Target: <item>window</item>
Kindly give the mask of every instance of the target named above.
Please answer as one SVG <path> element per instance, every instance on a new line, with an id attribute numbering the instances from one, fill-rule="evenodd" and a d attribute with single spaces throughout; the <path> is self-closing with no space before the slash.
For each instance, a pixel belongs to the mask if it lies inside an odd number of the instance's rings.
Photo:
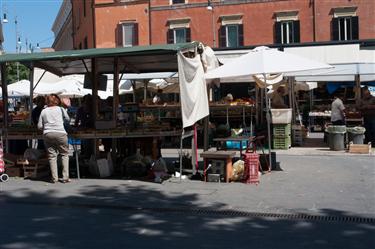
<path id="1" fill-rule="evenodd" d="M 358 24 L 358 16 L 346 16 L 344 17 L 336 17 L 332 19 L 332 39 L 335 40 L 342 41 L 351 40 L 355 40 L 359 39 Z"/>
<path id="2" fill-rule="evenodd" d="M 280 21 L 275 23 L 275 42 L 279 44 L 283 44 L 296 43 L 300 42 L 300 24 L 298 20 L 292 21 L 294 20 L 291 20 L 287 21 Z"/>
<path id="3" fill-rule="evenodd" d="M 183 18 L 179 19 L 174 19 L 168 20 L 168 24 L 169 28 L 167 34 L 167 43 L 171 44 L 176 43 L 181 43 L 190 42 L 191 40 L 190 19 L 191 18 Z"/>
<path id="4" fill-rule="evenodd" d="M 137 46 L 138 44 L 138 24 L 136 23 L 120 23 L 122 24 L 118 24 L 117 31 L 117 46 L 124 47 Z"/>
<path id="5" fill-rule="evenodd" d="M 219 38 L 220 43 L 219 46 L 222 47 L 236 47 L 243 46 L 243 25 L 241 24 L 231 24 L 227 25 L 221 26 L 220 31 L 220 40 Z"/>
<path id="6" fill-rule="evenodd" d="M 275 43 L 280 44 L 299 43 L 300 41 L 300 22 L 298 18 L 298 11 L 282 11 L 278 12 L 275 12 L 275 20 L 276 18 L 275 27 L 274 33 L 275 35 Z"/>
<path id="7" fill-rule="evenodd" d="M 184 4 L 185 2 L 185 0 L 171 0 L 171 4 Z"/>
<path id="8" fill-rule="evenodd" d="M 190 42 L 191 40 L 190 28 L 176 28 L 172 29 L 169 29 L 167 35 L 167 43 L 171 44 L 176 43 L 181 43 Z"/>

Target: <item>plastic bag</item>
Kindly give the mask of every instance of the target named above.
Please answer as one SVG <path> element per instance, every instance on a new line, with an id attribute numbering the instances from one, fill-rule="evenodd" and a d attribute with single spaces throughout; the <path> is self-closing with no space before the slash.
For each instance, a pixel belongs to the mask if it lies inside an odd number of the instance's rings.
<path id="1" fill-rule="evenodd" d="M 232 175 L 231 180 L 234 181 L 241 181 L 243 177 L 244 169 L 244 161 L 242 160 L 237 160 L 233 165 Z"/>
<path id="2" fill-rule="evenodd" d="M 113 172 L 113 165 L 110 153 L 108 153 L 107 156 L 107 158 L 96 159 L 94 155 L 91 156 L 89 162 L 89 170 L 92 175 L 103 178 L 111 176 Z"/>

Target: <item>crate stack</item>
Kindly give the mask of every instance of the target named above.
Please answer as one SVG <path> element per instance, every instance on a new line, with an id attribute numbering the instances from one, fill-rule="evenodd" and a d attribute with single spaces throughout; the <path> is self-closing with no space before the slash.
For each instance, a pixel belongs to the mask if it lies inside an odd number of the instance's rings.
<path id="1" fill-rule="evenodd" d="M 273 124 L 273 149 L 289 149 L 291 146 L 291 124 L 289 123 L 287 124 Z"/>

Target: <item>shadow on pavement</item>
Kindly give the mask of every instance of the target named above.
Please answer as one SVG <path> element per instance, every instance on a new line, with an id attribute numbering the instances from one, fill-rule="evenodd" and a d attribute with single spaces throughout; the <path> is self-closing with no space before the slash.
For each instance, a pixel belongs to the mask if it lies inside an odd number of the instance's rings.
<path id="1" fill-rule="evenodd" d="M 297 219 L 285 219 L 276 217 L 245 217 L 231 213 L 219 215 L 199 210 L 218 210 L 223 207 L 219 204 L 195 204 L 199 201 L 197 194 L 190 194 L 172 193 L 167 196 L 149 186 L 132 186 L 128 184 L 122 184 L 114 187 L 105 187 L 96 185 L 84 186 L 70 196 L 64 197 L 59 197 L 58 189 L 50 189 L 43 193 L 23 189 L 20 195 L 1 192 L 0 197 L 0 205 L 1 235 L 0 248 L 138 248 L 299 248 L 374 248 L 374 241 L 375 223 L 316 221 Z M 321 215 L 325 216 L 344 217 L 350 215 L 336 210 L 321 210 Z"/>

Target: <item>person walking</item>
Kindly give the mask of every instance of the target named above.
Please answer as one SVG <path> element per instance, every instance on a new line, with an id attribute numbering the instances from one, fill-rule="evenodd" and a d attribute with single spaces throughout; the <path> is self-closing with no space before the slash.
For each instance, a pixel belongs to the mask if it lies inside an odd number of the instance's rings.
<path id="1" fill-rule="evenodd" d="M 64 120 L 69 120 L 69 116 L 64 108 L 60 107 L 61 101 L 58 96 L 53 94 L 46 97 L 46 103 L 47 107 L 43 109 L 40 115 L 38 123 L 38 128 L 43 130 L 43 137 L 47 153 L 51 171 L 52 176 L 51 183 L 56 183 L 58 180 L 58 172 L 57 161 L 58 155 L 61 155 L 63 171 L 62 169 L 62 182 L 66 183 L 70 182 L 69 175 L 69 169 L 68 140 L 67 133 L 64 127 Z"/>
<path id="2" fill-rule="evenodd" d="M 334 97 L 334 101 L 332 102 L 331 109 L 331 121 L 333 125 L 345 125 L 345 107 L 343 103 L 343 102 L 338 94 L 335 94 Z"/>

